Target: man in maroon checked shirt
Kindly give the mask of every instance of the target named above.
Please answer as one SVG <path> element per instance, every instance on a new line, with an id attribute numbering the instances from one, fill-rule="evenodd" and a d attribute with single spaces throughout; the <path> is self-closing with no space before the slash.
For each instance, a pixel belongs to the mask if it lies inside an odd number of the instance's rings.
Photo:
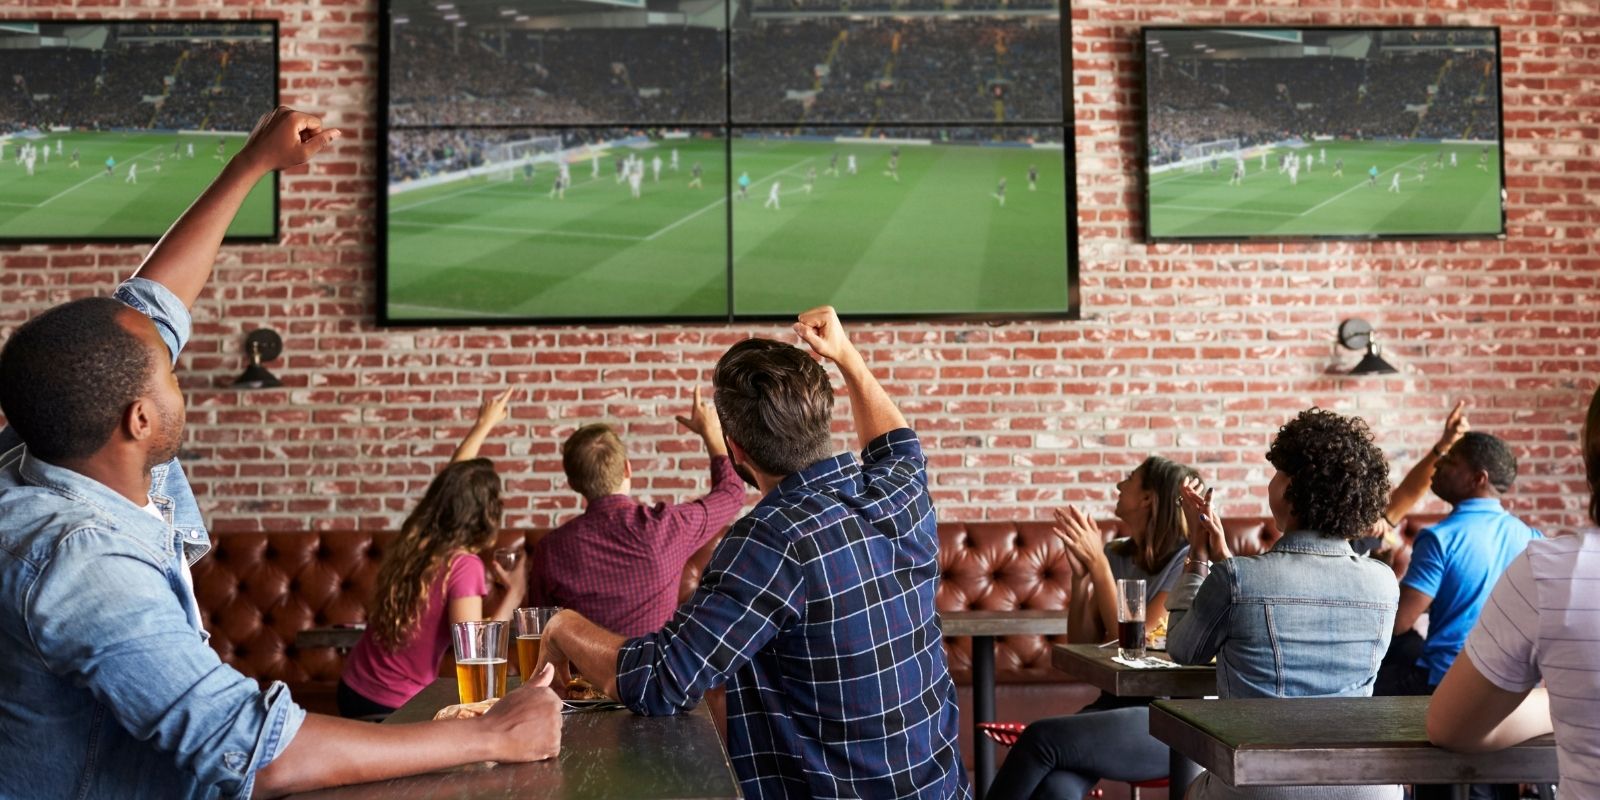
<path id="1" fill-rule="evenodd" d="M 682 570 L 689 557 L 736 518 L 744 502 L 744 485 L 730 461 L 717 414 L 696 388 L 689 417 L 677 416 L 678 423 L 702 438 L 710 456 L 711 490 L 706 496 L 686 503 L 645 506 L 629 495 L 632 473 L 622 441 L 610 427 L 596 423 L 579 428 L 562 446 L 563 466 L 571 487 L 586 499 L 585 511 L 539 540 L 532 550 L 529 597 L 534 605 L 567 607 L 624 636 L 637 636 L 660 629 L 676 610 Z"/>

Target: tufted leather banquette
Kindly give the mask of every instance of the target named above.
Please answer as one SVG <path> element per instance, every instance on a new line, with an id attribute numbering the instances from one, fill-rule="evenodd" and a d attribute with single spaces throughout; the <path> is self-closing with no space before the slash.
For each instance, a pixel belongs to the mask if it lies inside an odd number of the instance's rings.
<path id="1" fill-rule="evenodd" d="M 260 680 L 282 680 L 289 685 L 295 698 L 309 709 L 334 713 L 334 692 L 344 659 L 331 648 L 296 649 L 294 635 L 307 628 L 362 621 L 385 546 L 393 541 L 393 532 L 340 531 L 221 534 L 214 537 L 214 549 L 194 570 L 196 594 L 214 648 L 225 662 Z M 1066 609 L 1070 576 L 1063 548 L 1046 522 L 955 522 L 939 524 L 941 581 L 936 595 L 939 610 Z M 1011 636 L 996 640 L 997 710 L 1000 719 L 1029 720 L 1073 712 L 1094 698 L 1095 692 L 1050 667 L 1049 642 L 1038 636 Z M 1267 549 L 1281 536 L 1268 518 L 1230 518 L 1223 521 L 1234 552 L 1246 556 Z M 969 713 L 970 639 L 946 638 L 949 665 L 959 687 L 963 715 Z M 713 540 L 693 556 L 683 572 L 680 599 L 692 593 L 717 541 Z M 1414 534 L 1437 517 L 1409 518 L 1400 531 L 1407 544 L 1395 561 L 1401 573 Z M 499 545 L 531 547 L 547 531 L 503 532 Z M 1108 539 L 1120 533 L 1117 522 L 1100 523 Z"/>

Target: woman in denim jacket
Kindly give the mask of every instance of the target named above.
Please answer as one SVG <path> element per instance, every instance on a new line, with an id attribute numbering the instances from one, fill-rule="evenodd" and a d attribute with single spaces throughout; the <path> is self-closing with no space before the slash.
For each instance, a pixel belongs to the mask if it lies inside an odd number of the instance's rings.
<path id="1" fill-rule="evenodd" d="M 1315 408 L 1303 412 L 1280 429 L 1266 457 L 1277 470 L 1268 487 L 1269 505 L 1277 527 L 1286 533 L 1269 553 L 1233 559 L 1209 497 L 1188 486 L 1183 493 L 1191 547 L 1185 570 L 1168 602 L 1170 656 L 1181 664 L 1204 664 L 1216 657 L 1219 695 L 1224 698 L 1263 698 L 1370 696 L 1378 667 L 1389 643 L 1398 600 L 1398 587 L 1392 571 L 1380 562 L 1356 554 L 1348 542 L 1364 534 L 1383 512 L 1389 491 L 1388 468 L 1364 421 Z M 1402 794 L 1397 786 L 1235 788 L 1206 773 L 1190 787 L 1188 798 L 1318 798 L 1322 800 L 1397 800 Z"/>

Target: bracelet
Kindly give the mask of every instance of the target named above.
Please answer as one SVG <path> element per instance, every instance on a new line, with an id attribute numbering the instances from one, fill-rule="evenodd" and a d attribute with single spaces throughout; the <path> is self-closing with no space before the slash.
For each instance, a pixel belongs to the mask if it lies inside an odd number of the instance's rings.
<path id="1" fill-rule="evenodd" d="M 1435 444 L 1431 449 L 1432 454 L 1437 458 L 1441 459 L 1445 456 L 1447 451 L 1441 450 L 1438 444 Z"/>
<path id="2" fill-rule="evenodd" d="M 1185 571 L 1202 576 L 1203 577 L 1208 576 L 1211 565 L 1211 561 L 1191 558 L 1186 557 L 1185 564 Z"/>

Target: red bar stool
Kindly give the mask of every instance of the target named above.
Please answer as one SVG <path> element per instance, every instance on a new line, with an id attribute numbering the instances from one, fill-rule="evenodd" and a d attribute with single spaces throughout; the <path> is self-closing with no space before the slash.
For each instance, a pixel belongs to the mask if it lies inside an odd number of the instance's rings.
<path id="1" fill-rule="evenodd" d="M 979 727 L 985 735 L 1001 746 L 1010 747 L 1015 745 L 1026 726 L 1022 723 L 1014 722 L 991 722 L 980 723 Z M 1169 788 L 1169 779 L 1164 777 L 1143 781 L 1128 782 L 1130 789 L 1132 800 L 1139 800 L 1140 789 Z M 1089 797 L 1104 797 L 1104 790 L 1096 789 L 1090 793 Z"/>

